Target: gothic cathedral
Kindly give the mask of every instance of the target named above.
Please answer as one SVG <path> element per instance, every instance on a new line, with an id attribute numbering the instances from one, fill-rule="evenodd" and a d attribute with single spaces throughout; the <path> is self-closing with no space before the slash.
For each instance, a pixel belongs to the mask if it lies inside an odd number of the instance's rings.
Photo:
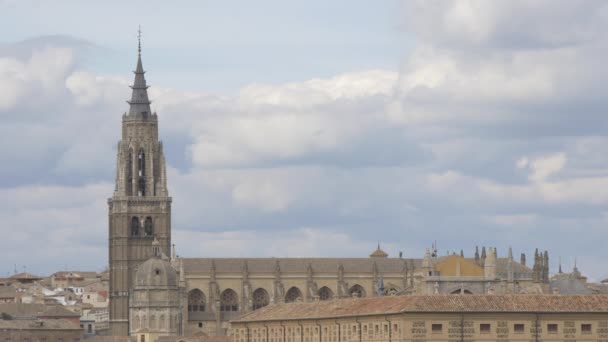
<path id="1" fill-rule="evenodd" d="M 140 264 L 153 256 L 153 241 L 157 239 L 163 252 L 169 255 L 171 240 L 171 199 L 168 195 L 165 162 L 162 143 L 158 139 L 158 119 L 156 113 L 151 112 L 142 62 L 140 45 L 132 90 L 129 112 L 122 116 L 122 139 L 117 146 L 117 162 L 115 190 L 112 197 L 108 200 L 109 210 L 110 321 L 111 335 L 121 336 L 128 335 L 129 327 L 129 291 L 133 288 L 135 272 Z"/>
<path id="2" fill-rule="evenodd" d="M 158 140 L 158 117 L 151 111 L 142 64 L 140 46 L 128 114 L 122 116 L 122 138 L 117 147 L 116 185 L 112 198 L 108 200 L 109 211 L 110 323 L 110 334 L 114 336 L 145 335 L 149 342 L 162 335 L 224 335 L 228 331 L 229 321 L 243 314 L 276 303 L 304 301 L 309 302 L 339 298 L 421 294 L 546 293 L 549 289 L 549 254 L 536 251 L 533 269 L 527 267 L 524 254 L 517 263 L 510 248 L 507 257 L 499 258 L 495 248 L 475 252 L 475 258 L 465 258 L 463 253 L 439 257 L 435 247 L 432 254 L 428 249 L 423 258 L 389 257 L 379 246 L 366 258 L 178 258 L 171 249 L 171 198 L 168 194 L 163 144 Z"/>

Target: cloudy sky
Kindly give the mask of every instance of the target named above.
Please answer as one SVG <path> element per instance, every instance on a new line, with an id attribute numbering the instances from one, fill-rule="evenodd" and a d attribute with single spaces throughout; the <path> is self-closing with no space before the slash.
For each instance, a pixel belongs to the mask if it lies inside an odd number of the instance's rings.
<path id="1" fill-rule="evenodd" d="M 368 256 L 379 240 L 388 254 L 422 258 L 424 249 L 437 239 L 440 254 L 462 250 L 470 257 L 476 245 L 496 246 L 503 257 L 510 245 L 516 255 L 533 253 L 534 248 L 549 249 L 553 273 L 559 260 L 570 270 L 576 257 L 581 271 L 597 281 L 607 277 L 605 240 L 608 236 L 608 110 L 606 55 L 608 51 L 608 3 L 604 1 L 547 0 L 361 1 L 178 1 L 107 1 L 94 3 L 78 1 L 0 0 L 0 167 L 0 276 L 24 270 L 45 274 L 66 268 L 100 270 L 107 264 L 107 199 L 112 193 L 115 170 L 115 149 L 135 64 L 137 25 L 143 26 L 143 62 L 167 155 L 170 191 L 173 198 L 173 232 L 180 256 Z"/>

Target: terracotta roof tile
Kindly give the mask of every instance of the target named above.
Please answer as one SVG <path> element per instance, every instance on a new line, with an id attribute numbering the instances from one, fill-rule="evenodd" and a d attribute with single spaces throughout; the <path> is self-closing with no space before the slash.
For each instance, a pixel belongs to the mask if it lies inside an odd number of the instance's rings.
<path id="1" fill-rule="evenodd" d="M 233 322 L 243 322 L 330 318 L 369 315 L 433 312 L 479 312 L 483 313 L 498 312 L 535 312 L 544 313 L 555 312 L 608 313 L 608 295 L 521 295 L 437 295 L 385 297 L 354 299 L 345 299 L 322 301 L 310 303 L 295 303 L 271 305 L 242 316 Z"/>
<path id="2" fill-rule="evenodd" d="M 13 330 L 11 329 L 20 330 L 70 330 L 77 331 L 81 330 L 79 324 L 69 320 L 65 319 L 48 319 L 26 320 L 16 320 L 0 320 L 0 330 Z"/>

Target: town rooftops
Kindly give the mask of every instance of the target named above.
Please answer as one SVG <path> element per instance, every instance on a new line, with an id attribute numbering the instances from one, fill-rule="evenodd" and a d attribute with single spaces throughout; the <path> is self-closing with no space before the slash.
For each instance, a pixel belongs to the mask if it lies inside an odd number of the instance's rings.
<path id="1" fill-rule="evenodd" d="M 80 314 L 74 312 L 67 309 L 60 305 L 52 305 L 52 306 L 39 315 L 39 317 L 65 318 L 76 317 L 80 317 Z"/>
<path id="2" fill-rule="evenodd" d="M 242 316 L 234 321 L 235 323 L 244 322 L 298 320 L 315 319 L 328 319 L 342 317 L 385 315 L 404 313 L 457 313 L 461 312 L 482 313 L 602 313 L 608 315 L 608 295 L 531 295 L 519 294 L 517 295 L 435 295 L 393 296 L 370 298 L 328 300 L 309 303 L 294 303 L 270 305 Z"/>
<path id="3" fill-rule="evenodd" d="M 10 278 L 20 281 L 31 281 L 42 280 L 43 278 L 32 274 L 23 272 L 24 273 L 19 273 L 12 276 Z"/>
<path id="4" fill-rule="evenodd" d="M 36 320 L 0 320 L 0 331 L 13 330 L 63 330 L 61 331 L 69 330 L 73 330 L 77 331 L 81 329 L 78 323 L 65 319 L 40 319 Z"/>
<path id="5" fill-rule="evenodd" d="M 13 299 L 17 296 L 16 289 L 10 286 L 5 286 L 7 287 L 2 286 L 4 287 L 0 287 L 0 299 Z"/>
<path id="6" fill-rule="evenodd" d="M 80 315 L 64 308 L 63 306 L 59 305 L 33 304 L 17 303 L 2 303 L 0 306 L 0 313 L 6 313 L 14 319 L 34 319 L 39 317 L 58 318 L 68 318 L 79 317 Z"/>

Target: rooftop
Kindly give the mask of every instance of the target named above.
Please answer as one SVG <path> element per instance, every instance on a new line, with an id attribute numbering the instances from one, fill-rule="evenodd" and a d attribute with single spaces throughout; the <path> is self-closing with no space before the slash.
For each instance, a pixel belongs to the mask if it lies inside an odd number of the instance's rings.
<path id="1" fill-rule="evenodd" d="M 367 258 L 182 258 L 186 275 L 199 274 L 209 274 L 214 263 L 217 274 L 228 273 L 241 273 L 246 263 L 249 271 L 270 274 L 274 273 L 278 261 L 281 272 L 285 274 L 294 273 L 300 273 L 305 274 L 309 264 L 315 273 L 336 273 L 341 264 L 344 268 L 345 273 L 373 272 L 374 264 L 380 274 L 395 273 L 402 273 L 406 262 L 411 272 L 410 261 L 416 269 L 420 269 L 423 259 L 397 258 L 378 258 L 371 257 Z M 514 261 L 512 265 L 515 274 L 532 274 L 531 269 Z M 505 273 L 507 269 L 508 258 L 497 258 L 497 273 Z M 442 262 L 446 257 L 438 257 L 438 262 Z M 465 258 L 464 259 L 473 263 L 473 259 Z"/>
<path id="2" fill-rule="evenodd" d="M 69 320 L 65 319 L 39 319 L 37 320 L 0 320 L 0 330 L 73 330 L 77 331 L 81 330 L 79 324 Z"/>
<path id="3" fill-rule="evenodd" d="M 30 273 L 22 272 L 24 273 L 19 273 L 12 276 L 9 278 L 20 280 L 39 280 L 43 279 L 42 277 L 34 275 Z"/>
<path id="4" fill-rule="evenodd" d="M 275 321 L 330 318 L 407 313 L 441 313 L 464 312 L 487 313 L 507 312 L 562 313 L 608 313 L 608 295 L 520 295 L 434 295 L 412 296 L 394 296 L 370 298 L 329 300 L 310 303 L 295 303 L 271 305 L 242 316 L 233 322 Z"/>
<path id="5" fill-rule="evenodd" d="M 16 319 L 31 319 L 39 317 L 52 317 L 56 318 L 61 317 L 79 317 L 80 315 L 69 310 L 60 305 L 33 304 L 15 303 L 2 303 L 0 306 L 0 313 L 5 313 Z"/>

